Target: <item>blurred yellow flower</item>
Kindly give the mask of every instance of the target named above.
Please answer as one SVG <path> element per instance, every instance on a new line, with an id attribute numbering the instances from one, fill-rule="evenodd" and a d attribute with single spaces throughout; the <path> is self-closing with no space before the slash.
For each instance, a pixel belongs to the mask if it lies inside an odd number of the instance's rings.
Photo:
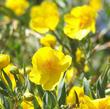
<path id="1" fill-rule="evenodd" d="M 76 79 L 77 69 L 74 67 L 72 67 L 68 69 L 66 73 L 66 79 L 65 77 L 67 83 L 68 82 L 74 81 L 75 77 Z"/>
<path id="2" fill-rule="evenodd" d="M 89 67 L 88 64 L 85 64 L 84 67 L 84 72 L 88 72 L 89 71 Z"/>
<path id="3" fill-rule="evenodd" d="M 34 104 L 33 106 L 32 102 L 29 102 L 24 100 L 21 104 L 22 108 L 25 109 L 34 109 Z"/>
<path id="4" fill-rule="evenodd" d="M 14 90 L 16 86 L 16 82 L 14 76 L 10 71 L 11 67 L 15 66 L 13 64 L 9 64 L 8 66 L 3 69 L 10 79 L 12 83 L 12 89 Z M 6 83 L 7 84 L 8 84 L 5 78 L 4 79 L 4 75 L 3 78 Z"/>
<path id="5" fill-rule="evenodd" d="M 46 34 L 45 36 L 40 39 L 40 43 L 44 46 L 54 47 L 56 44 L 56 39 L 54 35 L 50 34 Z"/>
<path id="6" fill-rule="evenodd" d="M 25 13 L 26 9 L 29 7 L 29 3 L 28 0 L 6 0 L 6 4 L 5 2 L 6 7 L 12 9 L 10 10 L 14 10 L 13 11 L 16 15 L 20 16 Z"/>
<path id="7" fill-rule="evenodd" d="M 0 69 L 1 69 L 7 66 L 10 62 L 10 56 L 5 54 L 0 54 Z"/>
<path id="8" fill-rule="evenodd" d="M 103 5 L 102 0 L 90 0 L 89 5 L 96 11 L 97 11 L 101 10 L 103 6 L 102 7 L 102 3 Z"/>
<path id="9" fill-rule="evenodd" d="M 66 55 L 66 56 L 61 52 L 53 49 L 49 47 L 42 47 L 44 48 L 40 48 L 34 55 L 32 59 L 33 68 L 29 75 L 31 81 L 37 84 L 41 84 L 44 89 L 47 90 L 51 90 L 55 87 L 58 82 L 61 76 L 66 69 L 70 66 L 72 59 L 70 56 Z"/>
<path id="10" fill-rule="evenodd" d="M 75 8 L 72 9 L 71 12 L 65 15 L 64 18 L 66 24 L 64 28 L 64 33 L 69 37 L 73 39 L 81 40 L 86 36 L 87 36 L 88 33 L 91 32 L 95 33 L 96 15 L 97 15 L 95 11 L 93 10 L 91 6 L 87 5 L 83 5 L 85 6 L 79 6 Z"/>
<path id="11" fill-rule="evenodd" d="M 36 31 L 40 33 L 45 33 L 49 31 L 50 30 L 55 30 L 56 27 L 59 21 L 59 14 L 58 9 L 55 3 L 53 2 L 46 1 L 42 2 L 42 4 L 38 6 L 34 6 L 31 10 L 31 16 L 30 14 L 31 18 L 30 23 L 30 28 L 31 28 Z"/>
<path id="12" fill-rule="evenodd" d="M 79 63 L 81 62 L 81 58 L 82 60 L 85 56 L 84 57 L 84 52 L 79 48 L 78 47 L 75 54 L 76 56 L 76 62 Z"/>

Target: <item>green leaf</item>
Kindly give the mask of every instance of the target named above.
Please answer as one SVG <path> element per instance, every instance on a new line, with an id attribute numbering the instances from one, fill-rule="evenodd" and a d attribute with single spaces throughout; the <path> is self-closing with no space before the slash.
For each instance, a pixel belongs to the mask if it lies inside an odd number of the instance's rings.
<path id="1" fill-rule="evenodd" d="M 97 96 L 98 98 L 102 98 L 105 97 L 105 90 L 107 85 L 108 75 L 110 72 L 110 64 L 107 64 L 105 68 L 104 69 L 104 70 L 100 76 L 99 77 L 96 83 L 96 90 Z"/>
<path id="2" fill-rule="evenodd" d="M 0 93 L 4 95 L 5 96 L 9 96 L 10 90 L 9 86 L 2 80 L 0 80 Z"/>
<path id="3" fill-rule="evenodd" d="M 34 109 L 41 109 L 41 108 L 36 98 L 34 97 L 33 101 L 34 107 Z"/>
<path id="4" fill-rule="evenodd" d="M 64 105 L 66 100 L 66 90 L 65 85 L 64 78 L 62 78 L 59 84 L 58 89 L 58 100 L 59 106 Z"/>
<path id="5" fill-rule="evenodd" d="M 105 97 L 105 90 L 102 85 L 102 81 L 100 80 L 98 80 L 97 82 L 96 93 L 97 91 L 97 96 L 98 98 L 102 98 Z"/>
<path id="6" fill-rule="evenodd" d="M 0 93 L 5 96 L 8 96 L 8 94 L 7 90 L 3 89 L 0 87 Z"/>
<path id="7" fill-rule="evenodd" d="M 0 87 L 6 90 L 7 88 L 5 83 L 4 85 L 4 83 L 1 79 L 0 81 Z"/>
<path id="8" fill-rule="evenodd" d="M 10 17 L 17 18 L 17 17 L 14 12 L 10 9 L 4 6 L 1 6 L 0 9 L 0 13 L 4 15 L 6 15 Z"/>
<path id="9" fill-rule="evenodd" d="M 88 80 L 84 77 L 83 81 L 83 85 L 85 94 L 91 97 L 92 97 L 92 95 L 90 87 Z"/>
<path id="10" fill-rule="evenodd" d="M 10 99 L 6 97 L 3 98 L 4 104 L 5 109 L 10 109 L 10 102 L 9 104 L 10 100 Z"/>
<path id="11" fill-rule="evenodd" d="M 55 97 L 52 92 L 45 91 L 47 92 L 44 93 L 43 100 L 43 109 L 54 109 L 56 105 L 56 101 Z"/>
<path id="12" fill-rule="evenodd" d="M 44 94 L 44 90 L 42 89 L 41 85 L 37 85 L 36 88 L 37 86 L 38 93 L 41 98 L 42 98 Z"/>

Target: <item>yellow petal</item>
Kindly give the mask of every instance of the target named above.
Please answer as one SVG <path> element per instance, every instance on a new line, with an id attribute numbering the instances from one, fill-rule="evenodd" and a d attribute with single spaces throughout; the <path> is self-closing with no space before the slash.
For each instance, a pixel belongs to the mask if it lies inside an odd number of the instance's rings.
<path id="1" fill-rule="evenodd" d="M 33 106 L 32 102 L 23 101 L 21 104 L 22 108 L 25 109 L 34 109 L 34 104 Z"/>
<path id="2" fill-rule="evenodd" d="M 45 33 L 49 31 L 49 28 L 46 26 L 44 21 L 42 20 L 45 19 L 41 17 L 37 17 L 39 18 L 31 19 L 30 24 L 30 28 L 40 33 Z M 42 24 L 42 22 L 43 22 L 43 23 Z"/>

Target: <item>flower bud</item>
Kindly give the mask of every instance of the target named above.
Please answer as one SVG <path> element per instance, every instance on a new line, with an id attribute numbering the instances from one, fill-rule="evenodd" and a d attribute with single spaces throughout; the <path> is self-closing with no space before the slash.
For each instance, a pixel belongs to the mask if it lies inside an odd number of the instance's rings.
<path id="1" fill-rule="evenodd" d="M 0 69 L 4 68 L 5 67 L 10 63 L 10 59 L 9 55 L 4 54 L 0 54 Z"/>
<path id="2" fill-rule="evenodd" d="M 86 63 L 84 66 L 84 72 L 89 72 L 89 70 L 90 70 L 88 65 Z"/>

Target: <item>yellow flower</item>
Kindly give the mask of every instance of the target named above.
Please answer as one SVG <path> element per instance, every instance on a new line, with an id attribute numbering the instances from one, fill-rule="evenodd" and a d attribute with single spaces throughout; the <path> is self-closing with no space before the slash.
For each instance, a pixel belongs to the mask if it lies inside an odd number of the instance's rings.
<path id="1" fill-rule="evenodd" d="M 84 58 L 84 52 L 80 49 L 78 48 L 76 51 L 75 56 L 76 54 L 76 62 L 79 63 L 82 61 L 80 60 Z"/>
<path id="2" fill-rule="evenodd" d="M 32 63 L 33 65 L 32 72 L 31 70 L 29 77 L 30 75 L 30 80 L 35 83 L 37 84 L 41 84 L 44 89 L 48 90 L 52 90 L 56 85 L 58 82 L 60 78 L 66 69 L 70 66 L 72 58 L 70 56 L 66 55 L 66 56 L 61 52 L 53 49 L 49 47 L 42 47 L 44 48 L 40 48 L 34 55 L 32 59 Z"/>
<path id="3" fill-rule="evenodd" d="M 89 5 L 95 10 L 93 11 L 98 11 L 102 9 L 102 0 L 90 0 Z"/>
<path id="4" fill-rule="evenodd" d="M 1 54 L 0 55 L 0 69 L 4 68 L 5 67 L 10 63 L 10 59 L 9 55 Z"/>
<path id="5" fill-rule="evenodd" d="M 64 28 L 64 33 L 69 37 L 73 39 L 82 40 L 89 32 L 93 32 L 94 34 L 95 30 L 96 16 L 97 15 L 95 11 L 93 10 L 91 6 L 87 5 L 83 5 L 85 6 L 80 6 L 72 9 L 70 13 L 69 13 L 64 16 L 64 21 L 65 19 L 66 24 Z"/>
<path id="6" fill-rule="evenodd" d="M 30 27 L 34 30 L 40 33 L 45 33 L 49 31 L 50 30 L 55 30 L 56 27 L 59 21 L 59 14 L 56 4 L 52 2 L 46 1 L 45 1 L 39 6 L 34 6 L 31 10 L 31 16 L 30 14 L 31 18 L 30 23 Z"/>
<path id="7" fill-rule="evenodd" d="M 16 86 L 16 82 L 14 76 L 10 71 L 11 67 L 15 66 L 13 64 L 9 64 L 8 66 L 3 69 L 10 79 L 12 83 L 12 90 L 13 88 L 13 91 Z M 8 84 L 5 78 L 4 79 L 4 75 L 3 78 L 6 83 L 7 84 Z"/>
<path id="8" fill-rule="evenodd" d="M 79 101 L 79 106 L 76 105 L 75 109 L 110 109 L 110 97 L 109 96 L 104 98 L 98 99 L 92 99 L 84 94 L 84 91 L 82 87 L 81 87 L 76 86 L 72 88 L 69 93 L 66 99 L 67 104 L 71 106 L 71 105 L 75 105 L 76 101 L 76 97 L 75 92 L 77 93 Z"/>
<path id="9" fill-rule="evenodd" d="M 66 99 L 67 104 L 72 105 L 76 103 L 76 96 L 75 92 L 76 92 L 79 98 L 84 96 L 84 92 L 83 87 L 75 86 L 73 87 L 72 87 Z"/>
<path id="10" fill-rule="evenodd" d="M 97 107 L 88 96 L 84 95 L 86 96 L 82 97 L 78 108 L 75 109 L 99 109 Z"/>
<path id="11" fill-rule="evenodd" d="M 104 97 L 106 98 L 97 99 L 92 101 L 97 107 L 97 109 L 110 109 L 110 97 Z"/>
<path id="12" fill-rule="evenodd" d="M 25 109 L 34 109 L 34 104 L 33 106 L 32 102 L 26 101 L 24 100 L 21 104 L 22 108 Z"/>
<path id="13" fill-rule="evenodd" d="M 40 43 L 45 46 L 54 47 L 56 44 L 56 40 L 55 36 L 54 36 L 51 34 L 46 34 L 45 36 L 40 39 Z"/>
<path id="14" fill-rule="evenodd" d="M 67 105 L 68 103 L 71 107 L 71 105 L 75 105 L 75 109 L 99 109 L 97 107 L 93 102 L 88 96 L 84 95 L 84 91 L 83 87 L 74 86 L 70 91 L 69 94 L 66 99 Z M 76 104 L 76 96 L 75 91 L 77 94 L 79 102 L 79 106 L 74 104 Z"/>
<path id="15" fill-rule="evenodd" d="M 13 11 L 16 15 L 20 16 L 25 13 L 26 10 L 29 6 L 29 2 L 26 0 L 6 0 L 6 4 L 5 2 L 6 7 L 12 9 L 10 10 L 14 10 Z"/>

